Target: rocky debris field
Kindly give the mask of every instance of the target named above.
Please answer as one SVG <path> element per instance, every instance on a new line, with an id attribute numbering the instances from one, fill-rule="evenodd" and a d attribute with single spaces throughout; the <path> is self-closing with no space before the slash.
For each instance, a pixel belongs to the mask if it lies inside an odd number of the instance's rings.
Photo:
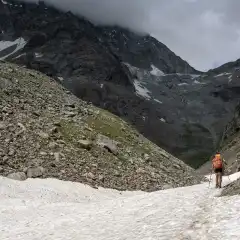
<path id="1" fill-rule="evenodd" d="M 196 184 L 203 180 L 192 169 L 145 138 L 119 118 L 104 110 L 95 107 L 77 98 L 52 79 L 38 72 L 12 64 L 0 63 L 0 174 L 14 179 L 23 180 L 27 178 L 54 178 L 71 181 L 75 181 L 88 184 L 94 187 L 100 186 L 122 190 L 138 190 L 151 191 L 174 187 Z"/>
<path id="2" fill-rule="evenodd" d="M 222 192 L 221 196 L 229 196 L 238 195 L 236 194 L 240 195 L 240 179 L 239 179 L 226 186 L 225 188 Z"/>

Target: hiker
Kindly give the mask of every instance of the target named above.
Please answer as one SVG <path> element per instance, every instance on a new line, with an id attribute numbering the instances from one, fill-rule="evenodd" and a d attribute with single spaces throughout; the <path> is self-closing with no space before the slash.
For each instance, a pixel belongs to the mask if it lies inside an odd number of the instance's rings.
<path id="1" fill-rule="evenodd" d="M 213 158 L 212 161 L 212 169 L 215 173 L 216 179 L 216 188 L 221 188 L 222 181 L 222 177 L 224 170 L 224 166 L 226 163 L 224 159 L 221 155 L 220 152 L 216 152 L 216 153 Z"/>

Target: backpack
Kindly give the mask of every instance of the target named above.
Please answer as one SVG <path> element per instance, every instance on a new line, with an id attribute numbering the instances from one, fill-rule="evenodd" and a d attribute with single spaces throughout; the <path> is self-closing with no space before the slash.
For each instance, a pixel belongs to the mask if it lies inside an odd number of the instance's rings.
<path id="1" fill-rule="evenodd" d="M 216 154 L 212 161 L 213 165 L 213 166 L 214 169 L 218 169 L 223 168 L 223 164 L 222 159 L 220 154 Z"/>

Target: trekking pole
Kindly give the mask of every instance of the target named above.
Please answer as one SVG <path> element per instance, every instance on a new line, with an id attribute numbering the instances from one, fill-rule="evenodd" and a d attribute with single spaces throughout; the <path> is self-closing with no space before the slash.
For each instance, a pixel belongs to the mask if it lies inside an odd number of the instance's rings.
<path id="1" fill-rule="evenodd" d="M 208 188 L 210 188 L 210 185 L 212 177 L 212 171 L 209 179 L 209 184 Z"/>

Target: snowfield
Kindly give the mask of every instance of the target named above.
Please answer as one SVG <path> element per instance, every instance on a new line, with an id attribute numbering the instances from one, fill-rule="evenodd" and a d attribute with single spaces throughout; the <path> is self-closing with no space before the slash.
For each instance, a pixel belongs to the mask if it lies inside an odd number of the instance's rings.
<path id="1" fill-rule="evenodd" d="M 8 240 L 125 240 L 170 240 L 174 239 L 183 240 L 191 239 L 212 240 L 240 240 L 240 196 L 226 197 L 215 197 L 222 191 L 214 188 L 214 183 L 204 183 L 193 186 L 150 193 L 138 192 L 122 192 L 101 188 L 97 190 L 78 183 L 60 181 L 53 179 L 30 179 L 20 182 L 0 177 L 0 233 L 1 239 Z M 239 178 L 240 174 L 239 173 L 224 177 L 225 185 Z"/>
<path id="2" fill-rule="evenodd" d="M 24 48 L 24 47 L 27 43 L 23 38 L 20 38 L 16 39 L 17 40 L 10 42 L 12 41 L 0 41 L 0 54 L 1 56 L 1 51 L 2 51 L 12 46 L 16 45 L 15 49 L 12 52 L 5 55 L 1 57 L 0 56 L 0 60 L 3 60 L 8 57 L 15 53 L 23 48 Z"/>

